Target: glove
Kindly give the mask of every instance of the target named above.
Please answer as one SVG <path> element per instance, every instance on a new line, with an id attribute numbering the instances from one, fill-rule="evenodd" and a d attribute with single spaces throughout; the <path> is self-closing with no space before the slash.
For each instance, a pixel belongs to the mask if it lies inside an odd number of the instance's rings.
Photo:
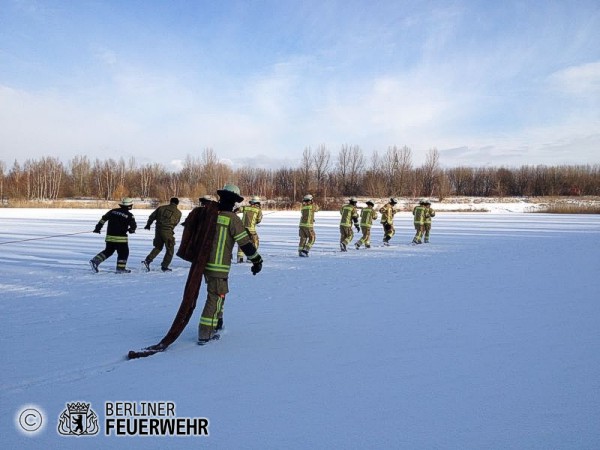
<path id="1" fill-rule="evenodd" d="M 101 233 L 101 229 L 97 228 L 96 227 L 93 231 L 93 233 L 101 234 L 99 233 Z"/>
<path id="2" fill-rule="evenodd" d="M 149 225 L 147 225 L 143 228 L 146 230 L 150 230 L 151 228 L 151 226 Z"/>
<path id="3" fill-rule="evenodd" d="M 259 255 L 256 259 L 252 261 L 253 263 L 251 270 L 252 274 L 255 275 L 259 273 L 262 269 L 262 267 L 263 261 L 261 256 Z"/>
<path id="4" fill-rule="evenodd" d="M 356 230 L 359 231 L 360 231 L 360 228 L 358 223 L 355 223 L 354 225 Z"/>
<path id="5" fill-rule="evenodd" d="M 135 233 L 135 229 L 129 229 L 128 232 L 129 234 L 133 234 Z"/>

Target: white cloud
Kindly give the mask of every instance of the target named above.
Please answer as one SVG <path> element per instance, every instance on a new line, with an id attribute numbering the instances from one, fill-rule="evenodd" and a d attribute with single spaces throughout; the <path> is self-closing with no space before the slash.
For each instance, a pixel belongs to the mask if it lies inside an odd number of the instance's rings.
<path id="1" fill-rule="evenodd" d="M 594 62 L 576 66 L 568 67 L 552 74 L 549 78 L 550 82 L 558 89 L 566 93 L 586 97 L 590 96 L 596 99 L 596 103 L 600 103 L 600 62 Z"/>

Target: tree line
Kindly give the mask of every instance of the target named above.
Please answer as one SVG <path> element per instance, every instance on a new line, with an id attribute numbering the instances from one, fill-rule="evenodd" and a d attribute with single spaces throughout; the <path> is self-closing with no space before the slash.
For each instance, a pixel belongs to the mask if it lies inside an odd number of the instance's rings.
<path id="1" fill-rule="evenodd" d="M 413 164 L 411 148 L 391 146 L 384 153 L 374 152 L 368 159 L 359 146 L 343 145 L 335 155 L 325 145 L 314 148 L 306 147 L 297 166 L 272 169 L 245 167 L 235 169 L 221 162 L 214 150 L 208 147 L 198 156 L 187 155 L 179 171 L 169 171 L 163 165 L 155 163 L 138 164 L 134 158 L 114 160 L 91 159 L 87 156 L 76 156 L 66 164 L 51 156 L 27 160 L 22 164 L 15 160 L 10 169 L 0 160 L 0 198 L 24 200 L 55 200 L 61 198 L 85 198 L 104 200 L 117 200 L 125 196 L 163 201 L 173 196 L 192 198 L 214 193 L 228 182 L 236 183 L 243 193 L 277 201 L 284 206 L 299 202 L 305 193 L 311 193 L 325 205 L 328 199 L 354 195 L 378 198 L 393 196 L 404 197 L 431 197 L 441 199 L 451 196 L 547 196 L 600 195 L 600 164 L 588 165 L 528 165 L 517 167 L 465 167 L 441 168 L 439 151 L 433 147 L 427 152 L 425 162 L 417 166 Z"/>

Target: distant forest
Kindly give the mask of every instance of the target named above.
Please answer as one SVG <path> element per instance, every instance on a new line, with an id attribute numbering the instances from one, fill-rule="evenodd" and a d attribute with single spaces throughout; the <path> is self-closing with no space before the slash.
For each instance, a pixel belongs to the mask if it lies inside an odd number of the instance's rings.
<path id="1" fill-rule="evenodd" d="M 0 160 L 0 198 L 4 200 L 53 200 L 65 198 L 80 198 L 104 200 L 117 200 L 125 196 L 163 201 L 173 196 L 195 199 L 205 194 L 213 194 L 227 182 L 237 183 L 244 195 L 257 195 L 266 200 L 273 200 L 290 205 L 301 200 L 304 194 L 311 193 L 324 204 L 326 199 L 353 195 L 379 198 L 392 196 L 405 197 L 430 197 L 440 199 L 451 196 L 501 197 L 506 196 L 600 196 L 600 164 L 588 165 L 561 165 L 557 166 L 531 165 L 516 167 L 467 167 L 441 168 L 439 152 L 435 148 L 428 151 L 425 163 L 419 166 L 413 165 L 411 148 L 390 147 L 385 153 L 374 153 L 368 160 L 359 146 L 342 146 L 337 154 L 333 154 L 324 145 L 315 149 L 306 148 L 297 167 L 266 169 L 247 167 L 232 169 L 229 165 L 221 163 L 215 151 L 210 148 L 204 149 L 199 156 L 187 156 L 180 171 L 173 172 L 156 163 L 138 164 L 135 160 L 91 159 L 86 156 L 76 156 L 65 165 L 56 157 L 49 156 L 38 159 L 29 159 L 21 164 L 15 160 L 11 168 Z"/>

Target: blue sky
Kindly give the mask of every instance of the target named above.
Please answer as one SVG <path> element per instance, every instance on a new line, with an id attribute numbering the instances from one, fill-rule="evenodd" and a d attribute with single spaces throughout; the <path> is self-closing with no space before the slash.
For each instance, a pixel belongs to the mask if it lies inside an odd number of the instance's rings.
<path id="1" fill-rule="evenodd" d="M 235 165 L 242 162 L 271 167 L 296 164 L 305 148 L 325 145 L 335 156 L 343 144 L 360 146 L 367 156 L 395 145 L 411 147 L 415 165 L 423 162 L 428 149 L 438 148 L 442 166 L 472 165 L 571 164 L 600 163 L 600 3 L 596 1 L 376 1 L 191 1 L 164 0 L 74 1 L 0 0 L 0 159 L 10 167 L 13 160 L 57 155 L 65 162 L 77 154 L 103 159 L 135 157 L 138 163 L 157 162 L 173 167 L 188 155 L 198 155 L 207 147 Z"/>

